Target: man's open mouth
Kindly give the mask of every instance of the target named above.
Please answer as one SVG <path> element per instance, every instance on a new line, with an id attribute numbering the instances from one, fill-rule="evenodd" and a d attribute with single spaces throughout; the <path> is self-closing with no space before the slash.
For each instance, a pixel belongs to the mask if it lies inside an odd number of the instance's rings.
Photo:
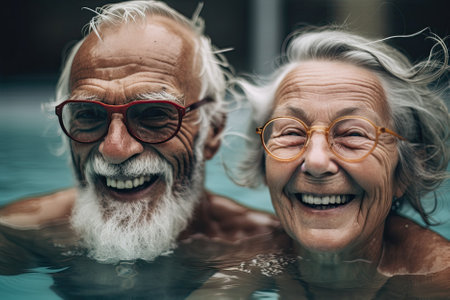
<path id="1" fill-rule="evenodd" d="M 320 195 L 306 194 L 296 194 L 296 198 L 304 205 L 311 208 L 321 210 L 331 209 L 346 205 L 354 199 L 355 195 L 348 194 L 336 195 L 324 195 L 318 196 Z"/>
<path id="2" fill-rule="evenodd" d="M 124 178 L 104 177 L 100 177 L 104 185 L 113 191 L 117 193 L 135 193 L 145 189 L 151 186 L 160 176 L 158 175 L 145 175 L 147 176 L 142 176 L 131 178 Z"/>

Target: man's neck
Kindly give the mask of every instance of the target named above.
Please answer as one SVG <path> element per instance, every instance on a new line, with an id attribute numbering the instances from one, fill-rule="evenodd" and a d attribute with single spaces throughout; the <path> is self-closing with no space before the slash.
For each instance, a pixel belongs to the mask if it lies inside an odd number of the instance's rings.
<path id="1" fill-rule="evenodd" d="M 242 205 L 231 199 L 205 191 L 201 194 L 199 203 L 195 210 L 189 225 L 179 236 L 179 241 L 196 236 L 223 241 L 231 243 L 261 235 L 272 233 L 275 228 L 279 228 L 279 222 L 272 214 L 260 211 L 253 210 Z"/>

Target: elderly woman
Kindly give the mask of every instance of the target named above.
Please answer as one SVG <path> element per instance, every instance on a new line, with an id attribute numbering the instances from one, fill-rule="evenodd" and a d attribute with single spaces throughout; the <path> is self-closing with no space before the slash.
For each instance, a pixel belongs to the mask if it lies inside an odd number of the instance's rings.
<path id="1" fill-rule="evenodd" d="M 249 263 L 241 265 L 241 270 L 261 267 L 263 273 L 277 279 L 277 288 L 283 296 L 296 298 L 324 298 L 354 297 L 358 299 L 387 298 L 450 298 L 450 244 L 445 238 L 396 213 L 394 203 L 409 203 L 420 215 L 427 225 L 433 223 L 422 200 L 424 195 L 435 190 L 448 175 L 446 171 L 449 157 L 449 115 L 442 97 L 446 90 L 439 92 L 431 90 L 429 85 L 447 73 L 448 54 L 445 44 L 437 37 L 433 38 L 442 49 L 440 63 L 433 52 L 427 61 L 412 66 L 406 57 L 382 41 L 374 41 L 338 30 L 318 29 L 293 36 L 287 48 L 286 59 L 268 81 L 255 85 L 243 80 L 240 84 L 253 109 L 248 155 L 241 167 L 241 183 L 251 187 L 263 183 L 268 186 L 275 211 L 290 239 L 275 236 L 272 244 L 284 249 L 278 256 L 260 255 Z M 448 82 L 442 82 L 447 88 Z"/>

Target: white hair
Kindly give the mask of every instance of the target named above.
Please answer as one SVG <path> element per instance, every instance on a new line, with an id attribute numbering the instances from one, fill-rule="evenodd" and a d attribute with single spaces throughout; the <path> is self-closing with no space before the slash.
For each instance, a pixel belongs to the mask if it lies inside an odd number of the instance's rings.
<path id="1" fill-rule="evenodd" d="M 393 123 L 393 129 L 408 140 L 398 142 L 399 162 L 395 175 L 406 188 L 405 194 L 400 200 L 407 200 L 420 214 L 426 223 L 430 224 L 429 216 L 420 200 L 425 194 L 436 189 L 448 175 L 446 171 L 449 159 L 449 136 L 450 120 L 444 97 L 449 88 L 448 83 L 442 88 L 438 89 L 430 85 L 445 75 L 448 70 L 448 50 L 443 40 L 433 34 L 429 37 L 437 43 L 430 51 L 428 59 L 414 65 L 401 53 L 386 44 L 386 40 L 370 40 L 337 28 L 316 28 L 294 33 L 291 37 L 280 66 L 269 78 L 259 80 L 254 84 L 244 79 L 239 79 L 235 82 L 243 91 L 243 96 L 250 102 L 253 112 L 248 134 L 247 155 L 240 165 L 238 174 L 234 174 L 235 181 L 241 185 L 255 187 L 262 183 L 265 174 L 264 151 L 254 131 L 256 127 L 261 126 L 268 120 L 273 109 L 276 91 L 280 83 L 289 72 L 306 61 L 319 60 L 341 61 L 365 68 L 373 72 L 379 79 L 385 91 L 391 114 L 390 118 Z M 440 54 L 436 50 L 437 46 L 441 48 Z"/>

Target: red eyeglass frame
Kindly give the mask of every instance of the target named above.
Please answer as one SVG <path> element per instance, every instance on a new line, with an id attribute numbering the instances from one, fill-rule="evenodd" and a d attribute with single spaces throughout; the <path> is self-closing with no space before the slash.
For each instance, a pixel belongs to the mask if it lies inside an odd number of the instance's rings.
<path id="1" fill-rule="evenodd" d="M 90 143 L 94 143 L 102 139 L 108 134 L 108 130 L 97 139 L 90 141 L 81 141 L 76 139 L 70 135 L 64 125 L 62 114 L 63 108 L 67 103 L 95 103 L 105 108 L 107 115 L 107 128 L 109 128 L 112 114 L 117 113 L 122 114 L 124 123 L 130 135 L 142 143 L 153 144 L 158 144 L 166 142 L 175 136 L 179 131 L 182 125 L 182 119 L 187 113 L 198 108 L 207 103 L 214 101 L 211 97 L 207 97 L 186 107 L 181 106 L 171 101 L 161 100 L 139 100 L 120 105 L 114 105 L 106 104 L 102 102 L 93 100 L 79 100 L 73 99 L 64 101 L 55 107 L 55 113 L 58 117 L 60 125 L 64 133 L 71 139 L 77 142 L 86 144 Z M 129 107 L 140 104 L 144 104 L 147 103 L 162 103 L 171 105 L 178 111 L 178 124 L 177 128 L 172 135 L 162 141 L 154 142 L 148 142 L 143 140 L 133 133 L 128 124 L 126 113 Z"/>

